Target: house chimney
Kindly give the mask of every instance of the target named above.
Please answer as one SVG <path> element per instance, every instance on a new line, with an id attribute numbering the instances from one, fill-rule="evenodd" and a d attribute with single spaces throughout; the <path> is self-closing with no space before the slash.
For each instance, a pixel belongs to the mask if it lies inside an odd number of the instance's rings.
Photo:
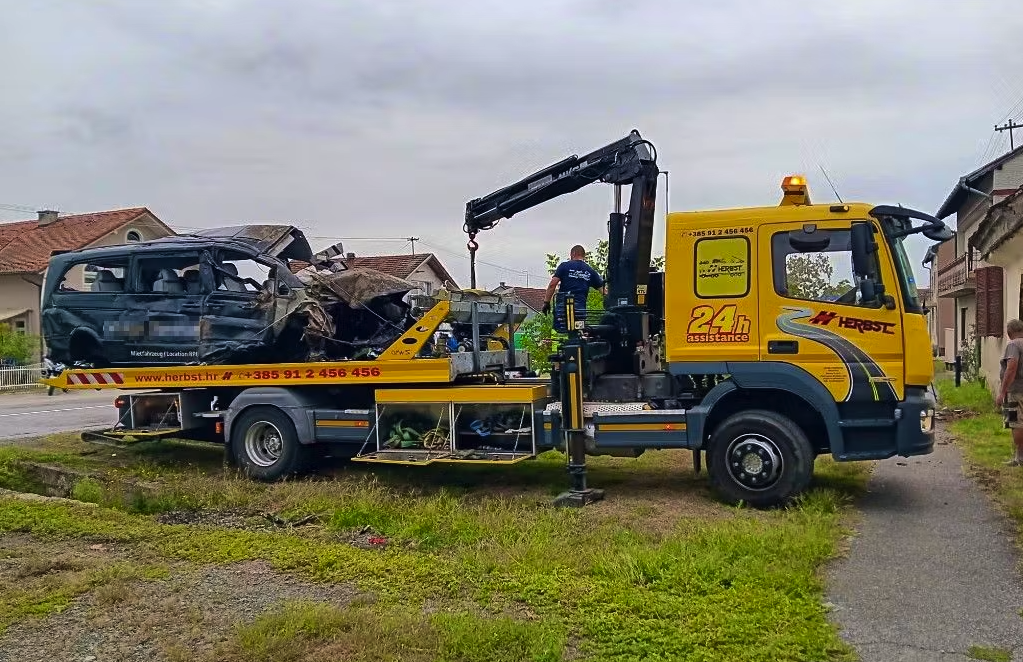
<path id="1" fill-rule="evenodd" d="M 51 210 L 41 210 L 37 212 L 39 226 L 46 226 L 58 220 L 58 212 Z"/>
<path id="2" fill-rule="evenodd" d="M 500 280 L 499 287 L 503 288 L 506 287 L 506 282 Z"/>
<path id="3" fill-rule="evenodd" d="M 355 257 L 355 253 L 351 252 L 350 252 L 346 254 L 346 259 L 350 260 L 354 260 L 356 256 Z"/>

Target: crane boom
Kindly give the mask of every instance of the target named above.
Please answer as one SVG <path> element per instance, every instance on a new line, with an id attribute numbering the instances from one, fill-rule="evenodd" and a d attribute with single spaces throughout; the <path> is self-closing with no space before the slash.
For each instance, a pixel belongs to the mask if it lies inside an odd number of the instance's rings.
<path id="1" fill-rule="evenodd" d="M 608 224 L 607 311 L 618 316 L 625 326 L 624 347 L 647 341 L 649 333 L 645 295 L 649 283 L 657 178 L 659 173 L 654 146 L 633 129 L 628 136 L 582 156 L 572 155 L 512 184 L 466 204 L 464 230 L 470 237 L 470 248 L 478 232 L 494 228 L 501 220 L 596 182 L 612 184 L 616 187 L 616 210 L 610 214 Z M 621 185 L 632 185 L 628 210 L 622 213 L 620 190 Z"/>

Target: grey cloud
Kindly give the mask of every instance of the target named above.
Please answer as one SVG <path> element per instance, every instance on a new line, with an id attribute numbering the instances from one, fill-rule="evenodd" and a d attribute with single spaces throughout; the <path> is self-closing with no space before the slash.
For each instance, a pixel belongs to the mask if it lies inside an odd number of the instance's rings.
<path id="1" fill-rule="evenodd" d="M 671 204 L 676 209 L 775 203 L 781 175 L 806 170 L 819 200 L 832 197 L 815 164 L 825 164 L 845 197 L 934 209 L 960 173 L 972 168 L 976 142 L 986 140 L 991 125 L 1023 92 L 1023 84 L 1010 61 L 1022 26 L 1009 0 L 942 7 L 912 1 L 791 4 L 724 0 L 712 4 L 581 0 L 463 3 L 434 1 L 186 2 L 143 3 L 109 0 L 101 3 L 13 3 L 4 16 L 21 27 L 0 39 L 0 56 L 19 65 L 0 70 L 0 83 L 19 92 L 0 107 L 0 133 L 0 148 L 31 158 L 0 166 L 0 180 L 26 198 L 0 202 L 33 205 L 36 200 L 58 200 L 63 208 L 83 210 L 146 203 L 164 219 L 194 226 L 239 219 L 302 219 L 318 235 L 418 236 L 449 251 L 444 258 L 464 274 L 460 217 L 463 203 L 562 157 L 597 147 L 636 127 L 655 141 L 672 178 Z M 542 275 L 544 253 L 600 238 L 609 204 L 609 190 L 588 190 L 509 220 L 483 240 L 488 261 Z M 484 278 L 509 280 L 509 272 L 486 268 Z"/>
<path id="2" fill-rule="evenodd" d="M 57 132 L 58 137 L 67 139 L 93 147 L 104 144 L 111 145 L 128 140 L 132 132 L 132 121 L 127 117 L 117 113 L 95 108 L 87 108 L 79 107 L 59 111 L 58 114 L 63 120 L 61 128 Z"/>

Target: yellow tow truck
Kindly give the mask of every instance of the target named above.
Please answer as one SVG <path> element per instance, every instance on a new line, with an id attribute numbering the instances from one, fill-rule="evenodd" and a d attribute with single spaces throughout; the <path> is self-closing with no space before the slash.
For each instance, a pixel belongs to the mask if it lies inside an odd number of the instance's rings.
<path id="1" fill-rule="evenodd" d="M 940 243 L 953 235 L 939 219 L 908 208 L 857 203 L 811 204 L 804 177 L 786 177 L 779 206 L 667 213 L 664 272 L 650 269 L 658 170 L 655 147 L 633 130 L 628 136 L 584 156 L 572 156 L 467 205 L 464 225 L 473 266 L 472 290 L 439 293 L 419 320 L 374 360 L 244 365 L 191 365 L 140 368 L 66 369 L 43 381 L 59 389 L 125 389 L 117 398 L 118 421 L 102 438 L 190 437 L 224 444 L 227 457 L 255 479 L 274 480 L 309 468 L 320 450 L 357 461 L 406 464 L 473 463 L 517 464 L 554 448 L 565 452 L 572 485 L 555 503 L 578 507 L 605 496 L 586 482 L 587 455 L 638 455 L 649 449 L 691 450 L 697 472 L 704 461 L 719 498 L 764 507 L 786 502 L 809 485 L 816 455 L 830 454 L 837 462 L 929 454 L 933 447 L 933 370 L 924 307 L 902 242 L 916 233 Z M 509 340 L 526 312 L 502 297 L 475 289 L 476 236 L 518 213 L 597 181 L 615 186 L 615 208 L 608 219 L 609 253 L 604 310 L 585 312 L 568 296 L 558 296 L 554 324 L 564 335 L 554 354 L 551 378 L 516 377 L 508 371 L 523 364 Z M 502 331 L 450 351 L 439 351 L 431 340 L 442 323 L 453 320 L 478 326 L 503 321 Z M 837 284 L 806 283 L 797 266 L 809 258 L 849 274 Z M 628 207 L 623 209 L 622 186 L 630 186 Z"/>

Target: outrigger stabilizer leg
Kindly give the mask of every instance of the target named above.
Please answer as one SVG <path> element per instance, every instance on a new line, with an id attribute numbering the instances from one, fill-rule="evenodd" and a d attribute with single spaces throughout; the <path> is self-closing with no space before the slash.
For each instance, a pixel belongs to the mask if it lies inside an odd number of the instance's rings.
<path id="1" fill-rule="evenodd" d="M 604 499 L 604 490 L 587 487 L 587 476 L 583 402 L 584 364 L 584 347 L 578 332 L 575 328 L 574 304 L 571 296 L 567 296 L 565 304 L 569 338 L 561 347 L 561 368 L 559 372 L 562 418 L 569 474 L 571 483 L 570 490 L 559 495 L 554 502 L 554 506 L 571 507 L 580 507 Z"/>

